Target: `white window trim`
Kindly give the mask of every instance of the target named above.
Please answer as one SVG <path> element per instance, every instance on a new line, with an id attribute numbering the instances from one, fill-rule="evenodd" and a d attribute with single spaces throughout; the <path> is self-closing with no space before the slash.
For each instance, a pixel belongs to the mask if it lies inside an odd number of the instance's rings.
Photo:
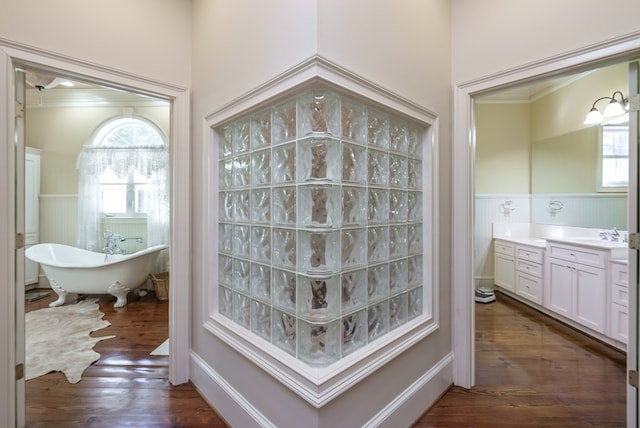
<path id="1" fill-rule="evenodd" d="M 436 160 L 438 156 L 439 122 L 435 114 L 374 84 L 346 71 L 318 56 L 314 56 L 273 81 L 267 83 L 206 117 L 203 123 L 204 145 L 208 160 L 208 189 L 205 189 L 208 202 L 208 234 L 207 259 L 209 263 L 207 297 L 203 302 L 205 314 L 209 314 L 203 321 L 204 328 L 231 346 L 247 358 L 315 407 L 321 407 L 373 373 L 388 362 L 438 329 L 439 323 L 438 238 L 439 234 L 438 207 L 438 169 Z M 218 136 L 213 129 L 240 116 L 259 109 L 268 102 L 274 102 L 283 95 L 316 83 L 321 83 L 385 106 L 428 127 L 423 143 L 423 207 L 424 277 L 423 314 L 365 347 L 327 367 L 311 367 L 272 345 L 267 348 L 264 341 L 247 334 L 246 330 L 218 313 L 217 257 L 218 251 Z"/>
<path id="2" fill-rule="evenodd" d="M 603 186 L 603 162 L 604 158 L 603 149 L 603 134 L 605 127 L 610 126 L 629 126 L 625 124 L 619 125 L 606 125 L 600 126 L 600 129 L 598 133 L 597 163 L 596 190 L 599 193 L 627 193 L 628 189 L 628 180 L 627 185 L 621 186 Z M 628 155 L 626 157 L 628 160 Z"/>

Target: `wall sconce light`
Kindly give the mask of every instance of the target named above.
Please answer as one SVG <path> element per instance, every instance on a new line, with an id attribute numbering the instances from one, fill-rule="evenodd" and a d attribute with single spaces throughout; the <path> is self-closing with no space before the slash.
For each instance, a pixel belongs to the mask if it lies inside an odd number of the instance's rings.
<path id="1" fill-rule="evenodd" d="M 591 125 L 601 123 L 603 120 L 615 118 L 623 115 L 627 113 L 629 105 L 628 98 L 625 98 L 621 91 L 615 91 L 611 97 L 602 97 L 597 99 L 593 104 L 584 121 L 584 125 Z M 596 108 L 596 104 L 602 100 L 609 100 L 609 102 L 602 113 Z M 619 94 L 619 101 L 615 96 Z"/>

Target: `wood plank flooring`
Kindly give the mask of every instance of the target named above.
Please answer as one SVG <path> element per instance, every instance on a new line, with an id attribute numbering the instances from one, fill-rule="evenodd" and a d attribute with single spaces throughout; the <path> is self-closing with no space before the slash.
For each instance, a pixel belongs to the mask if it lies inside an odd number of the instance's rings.
<path id="1" fill-rule="evenodd" d="M 497 301 L 489 304 L 476 303 L 476 386 L 469 390 L 453 387 L 415 424 L 413 428 L 444 427 L 563 427 L 624 427 L 626 416 L 626 359 L 625 355 L 570 328 L 502 294 L 497 293 Z"/>
<path id="2" fill-rule="evenodd" d="M 168 380 L 168 356 L 153 356 L 149 354 L 168 338 L 168 301 L 158 301 L 153 292 L 142 298 L 131 297 L 126 307 L 115 310 L 113 306 L 114 297 L 107 295 L 100 297 L 100 310 L 112 325 L 96 332 L 92 336 L 116 335 L 115 338 L 98 342 L 94 348 L 102 356 L 83 373 L 82 380 L 76 384 L 69 384 L 62 373 L 55 372 L 26 382 L 26 420 L 28 428 L 68 428 L 81 427 L 104 428 L 133 427 L 156 427 L 222 428 L 226 426 L 222 420 L 201 397 L 190 383 L 172 387 Z M 52 297 L 25 303 L 25 312 L 45 307 L 56 298 Z"/>
<path id="3" fill-rule="evenodd" d="M 476 360 L 477 386 L 469 390 L 453 387 L 415 423 L 414 428 L 439 427 L 621 427 L 625 426 L 625 356 L 499 293 L 498 301 L 488 304 L 476 304 Z M 72 427 L 151 427 L 220 428 L 226 426 L 222 420 L 198 394 L 191 384 L 172 386 L 168 381 L 168 357 L 148 355 L 168 336 L 168 302 L 159 302 L 151 292 L 148 296 L 132 300 L 125 308 L 113 310 L 111 296 L 101 296 L 101 309 L 112 326 L 99 331 L 93 335 L 117 335 L 114 339 L 98 342 L 95 349 L 102 357 L 85 371 L 82 382 L 70 385 L 61 373 L 52 373 L 26 382 L 27 406 L 27 428 Z M 26 303 L 26 311 L 46 307 L 53 297 Z"/>

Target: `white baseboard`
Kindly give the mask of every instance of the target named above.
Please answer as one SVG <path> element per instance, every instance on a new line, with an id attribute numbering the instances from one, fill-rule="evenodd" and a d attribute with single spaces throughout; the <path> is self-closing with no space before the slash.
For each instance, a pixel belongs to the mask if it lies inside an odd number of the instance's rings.
<path id="1" fill-rule="evenodd" d="M 475 280 L 475 289 L 483 287 L 485 288 L 494 289 L 494 278 L 492 277 L 476 277 Z"/>
<path id="2" fill-rule="evenodd" d="M 387 427 L 410 426 L 421 415 L 436 402 L 452 383 L 453 355 L 450 353 L 396 397 L 362 426 L 367 427 Z M 197 354 L 191 353 L 190 358 L 190 365 L 191 381 L 202 396 L 219 414 L 230 426 L 255 427 L 277 427 L 274 423 L 267 419 L 255 406 L 250 403 L 231 385 L 201 358 Z M 303 425 L 309 428 L 322 426 L 320 414 L 314 421 L 298 421 L 297 427 Z M 265 406 L 273 402 L 273 398 L 267 392 Z M 345 423 L 349 415 L 344 415 Z M 316 411 L 322 413 L 322 408 Z M 358 415 L 360 420 L 363 415 Z M 306 402 L 300 404 L 306 406 Z"/>
<path id="3" fill-rule="evenodd" d="M 428 409 L 433 406 L 452 383 L 453 373 L 453 353 L 448 354 L 426 373 L 418 379 L 363 426 L 368 428 L 389 427 L 412 426 L 421 415 Z"/>

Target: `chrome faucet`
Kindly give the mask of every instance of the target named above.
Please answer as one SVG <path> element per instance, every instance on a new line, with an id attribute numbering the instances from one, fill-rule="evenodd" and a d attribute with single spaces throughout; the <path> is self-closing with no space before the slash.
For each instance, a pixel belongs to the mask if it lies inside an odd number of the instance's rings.
<path id="1" fill-rule="evenodd" d="M 610 233 L 611 241 L 618 241 L 620 237 L 620 233 L 618 232 L 616 227 L 614 227 L 613 230 L 614 231 Z"/>
<path id="2" fill-rule="evenodd" d="M 600 237 L 604 240 L 609 240 L 613 242 L 617 242 L 621 239 L 621 235 L 615 226 L 612 231 L 602 231 L 599 233 Z"/>
<path id="3" fill-rule="evenodd" d="M 102 251 L 105 253 L 105 262 L 108 262 L 108 255 L 119 254 L 126 254 L 126 250 L 118 246 L 117 242 L 122 242 L 126 240 L 123 236 L 119 234 L 115 234 L 111 231 L 104 231 L 105 246 Z"/>

